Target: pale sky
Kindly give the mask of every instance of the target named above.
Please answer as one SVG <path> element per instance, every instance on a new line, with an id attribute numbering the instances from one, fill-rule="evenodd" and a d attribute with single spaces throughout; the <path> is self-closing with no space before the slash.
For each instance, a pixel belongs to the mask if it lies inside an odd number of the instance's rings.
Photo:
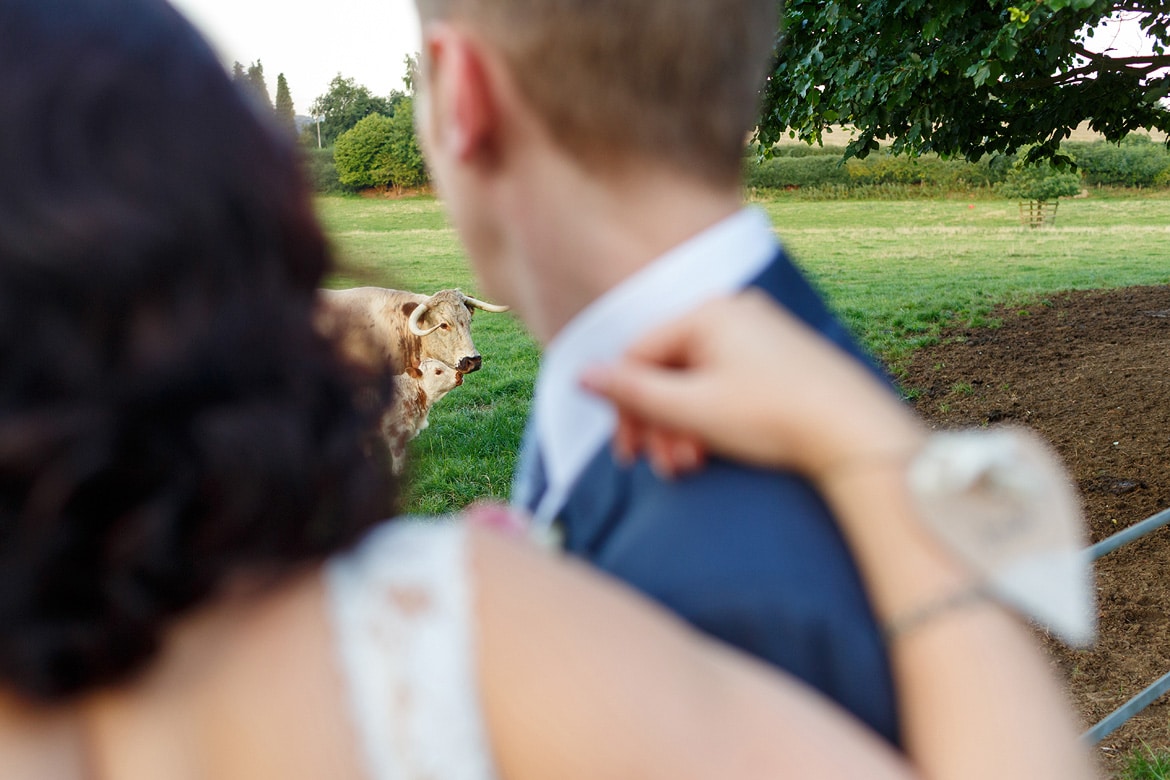
<path id="1" fill-rule="evenodd" d="M 1095 36 L 1088 41 L 1086 48 L 1092 51 L 1109 52 L 1114 56 L 1119 57 L 1149 54 L 1153 52 L 1153 41 L 1145 36 L 1138 23 L 1141 14 L 1126 12 L 1119 12 L 1112 18 L 1102 23 L 1098 28 Z"/>
<path id="2" fill-rule="evenodd" d="M 338 72 L 369 88 L 376 95 L 385 96 L 395 89 L 402 90 L 403 57 L 420 49 L 417 17 L 412 0 L 331 0 L 327 3 L 292 0 L 170 0 L 209 39 L 229 68 L 234 60 L 247 66 L 256 60 L 261 60 L 270 95 L 274 99 L 278 74 L 285 73 L 297 114 L 308 115 L 311 103 L 328 89 L 328 84 Z"/>

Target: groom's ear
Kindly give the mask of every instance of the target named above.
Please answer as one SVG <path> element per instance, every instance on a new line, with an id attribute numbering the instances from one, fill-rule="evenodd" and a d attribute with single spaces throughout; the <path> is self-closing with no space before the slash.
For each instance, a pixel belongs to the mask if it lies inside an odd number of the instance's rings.
<path id="1" fill-rule="evenodd" d="M 439 146 L 442 153 L 464 163 L 473 163 L 480 159 L 493 160 L 498 149 L 500 124 L 499 101 L 501 70 L 493 61 L 493 53 L 484 40 L 447 21 L 428 24 L 424 34 L 428 63 L 429 114 L 431 143 Z"/>

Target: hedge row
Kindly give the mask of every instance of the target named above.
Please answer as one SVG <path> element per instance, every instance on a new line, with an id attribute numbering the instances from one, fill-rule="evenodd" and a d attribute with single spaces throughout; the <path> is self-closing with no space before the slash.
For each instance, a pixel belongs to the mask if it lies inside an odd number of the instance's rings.
<path id="1" fill-rule="evenodd" d="M 962 190 L 989 186 L 1002 179 L 1004 166 L 943 159 L 933 155 L 916 158 L 889 155 L 878 151 L 863 160 L 851 159 L 842 165 L 841 154 L 798 157 L 793 156 L 777 157 L 757 163 L 751 160 L 746 164 L 745 178 L 747 187 L 786 189 L 829 186 L 866 187 L 877 185 L 928 185 L 949 190 Z"/>
<path id="2" fill-rule="evenodd" d="M 946 191 L 962 191 L 989 187 L 1002 181 L 1011 166 L 1012 158 L 1000 155 L 973 163 L 962 160 L 944 160 L 933 154 L 914 158 L 877 152 L 863 160 L 851 159 L 842 165 L 843 147 L 788 147 L 777 147 L 773 158 L 759 162 L 752 156 L 745 163 L 745 181 L 748 188 L 777 189 L 818 188 L 827 190 L 870 189 L 878 185 L 914 185 Z M 1170 153 L 1165 146 L 1138 135 L 1118 145 L 1101 142 L 1065 143 L 1062 149 L 1073 157 L 1087 184 L 1135 187 L 1170 187 Z M 796 152 L 802 149 L 812 153 Z"/>
<path id="3" fill-rule="evenodd" d="M 1098 142 L 1090 143 L 1065 143 L 1062 148 L 1071 153 L 1088 184 L 1133 187 L 1170 187 L 1170 152 L 1164 144 L 1156 143 L 1143 136 L 1130 136 L 1119 145 Z"/>
<path id="4" fill-rule="evenodd" d="M 1001 156 L 974 163 L 958 160 L 944 160 L 933 155 L 911 158 L 877 152 L 862 160 L 852 159 L 842 166 L 844 147 L 794 145 L 776 148 L 773 159 L 757 162 L 753 156 L 745 162 L 745 183 L 750 188 L 771 189 L 818 188 L 841 192 L 855 189 L 870 190 L 893 186 L 916 185 L 932 190 L 959 191 L 988 187 L 1002 181 L 1011 164 L 1011 159 Z M 1154 142 L 1143 136 L 1132 136 L 1118 145 L 1101 142 L 1067 142 L 1061 148 L 1073 157 L 1086 183 L 1090 185 L 1170 188 L 1170 152 L 1164 144 Z M 333 148 L 303 150 L 308 182 L 318 193 L 338 193 L 355 191 L 340 183 L 333 159 Z"/>

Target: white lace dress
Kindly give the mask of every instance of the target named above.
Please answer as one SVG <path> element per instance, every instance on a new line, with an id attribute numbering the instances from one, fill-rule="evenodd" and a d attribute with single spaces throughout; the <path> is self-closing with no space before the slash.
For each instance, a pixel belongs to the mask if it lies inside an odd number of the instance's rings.
<path id="1" fill-rule="evenodd" d="M 333 558 L 326 568 L 326 582 L 340 661 L 348 686 L 350 708 L 371 780 L 484 780 L 495 777 L 479 700 L 473 653 L 474 640 L 466 556 L 466 535 L 462 525 L 448 521 L 401 520 L 375 528 L 351 553 Z"/>

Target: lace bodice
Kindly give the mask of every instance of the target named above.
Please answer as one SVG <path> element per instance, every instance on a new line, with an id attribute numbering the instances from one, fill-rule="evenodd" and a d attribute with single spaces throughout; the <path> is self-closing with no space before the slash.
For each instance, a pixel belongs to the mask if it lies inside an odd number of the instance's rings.
<path id="1" fill-rule="evenodd" d="M 371 780 L 486 780 L 494 776 L 479 700 L 473 653 L 473 632 L 464 528 L 455 522 L 404 520 L 377 527 L 353 552 L 332 559 L 326 568 L 326 581 L 340 662 L 348 687 L 350 708 Z"/>

